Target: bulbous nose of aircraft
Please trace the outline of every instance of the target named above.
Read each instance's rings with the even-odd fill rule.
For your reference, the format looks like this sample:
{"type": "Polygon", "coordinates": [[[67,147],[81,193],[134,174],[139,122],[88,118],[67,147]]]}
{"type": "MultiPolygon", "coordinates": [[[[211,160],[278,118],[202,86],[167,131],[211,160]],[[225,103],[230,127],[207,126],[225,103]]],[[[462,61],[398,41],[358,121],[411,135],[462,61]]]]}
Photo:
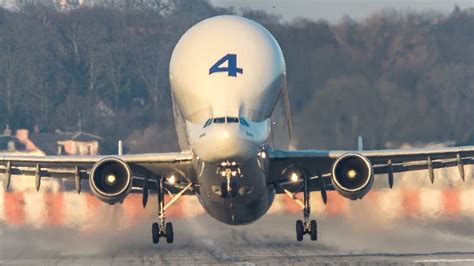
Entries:
{"type": "Polygon", "coordinates": [[[217,162],[227,160],[246,160],[256,156],[259,148],[258,144],[252,141],[246,137],[246,132],[242,130],[238,124],[234,125],[230,124],[213,124],[205,133],[201,135],[199,139],[195,144],[193,148],[195,153],[202,160],[208,162],[217,162]]]}

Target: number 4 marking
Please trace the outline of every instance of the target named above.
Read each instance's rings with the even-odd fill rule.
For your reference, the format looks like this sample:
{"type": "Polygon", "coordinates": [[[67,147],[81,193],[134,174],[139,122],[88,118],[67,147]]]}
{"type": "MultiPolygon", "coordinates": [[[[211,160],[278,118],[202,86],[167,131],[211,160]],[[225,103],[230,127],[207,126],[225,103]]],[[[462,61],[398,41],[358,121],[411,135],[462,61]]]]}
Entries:
{"type": "Polygon", "coordinates": [[[236,77],[238,73],[243,74],[243,69],[237,67],[237,55],[235,54],[227,54],[219,60],[212,66],[210,67],[209,71],[209,75],[218,72],[227,72],[229,77],[230,76],[236,77]],[[227,67],[225,67],[221,66],[227,61],[227,67]]]}

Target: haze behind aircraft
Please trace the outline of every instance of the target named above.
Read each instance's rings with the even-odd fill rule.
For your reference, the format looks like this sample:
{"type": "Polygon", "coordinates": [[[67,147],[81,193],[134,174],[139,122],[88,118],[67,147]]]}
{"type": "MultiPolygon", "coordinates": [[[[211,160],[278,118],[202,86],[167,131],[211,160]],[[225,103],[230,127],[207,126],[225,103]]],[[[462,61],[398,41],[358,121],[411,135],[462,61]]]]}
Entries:
{"type": "Polygon", "coordinates": [[[452,166],[458,167],[461,178],[465,179],[464,164],[473,164],[474,146],[433,149],[363,151],[361,142],[357,151],[298,150],[294,151],[273,150],[268,141],[271,134],[271,117],[278,99],[282,97],[287,98],[285,60],[276,39],[262,26],[248,19],[236,16],[217,16],[200,22],[188,30],[179,41],[172,54],[170,65],[170,80],[177,131],[182,153],[123,154],[102,156],[53,156],[39,157],[0,155],[0,172],[4,174],[4,184],[7,188],[13,175],[30,175],[39,190],[42,177],[74,178],[77,192],[81,192],[81,179],[88,179],[91,191],[101,200],[110,204],[120,203],[131,193],[143,193],[143,205],[147,204],[149,191],[156,192],[158,196],[158,221],[152,225],[152,241],[157,244],[162,236],[169,243],[173,242],[174,236],[172,224],[166,221],[166,210],[183,195],[195,195],[209,214],[219,221],[233,225],[248,224],[262,217],[270,207],[276,193],[284,193],[299,203],[303,210],[303,220],[296,221],[296,234],[298,242],[302,240],[304,234],[309,234],[312,241],[317,239],[317,220],[310,220],[310,191],[319,191],[326,204],[326,190],[336,190],[345,197],[359,200],[371,190],[375,174],[387,174],[390,187],[393,187],[394,173],[413,170],[427,169],[430,179],[434,181],[434,169],[452,166]],[[303,191],[303,201],[298,200],[294,195],[303,191]],[[174,194],[170,201],[165,202],[164,194],[174,194]]]}

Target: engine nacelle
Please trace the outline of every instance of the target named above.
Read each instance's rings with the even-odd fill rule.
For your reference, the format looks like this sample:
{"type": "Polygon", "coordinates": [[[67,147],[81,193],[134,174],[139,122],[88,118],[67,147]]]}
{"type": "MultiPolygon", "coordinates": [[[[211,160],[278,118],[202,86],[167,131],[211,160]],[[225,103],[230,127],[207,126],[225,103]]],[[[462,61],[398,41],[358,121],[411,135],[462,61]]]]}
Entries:
{"type": "Polygon", "coordinates": [[[374,176],[372,164],[370,162],[366,157],[356,153],[349,153],[341,156],[333,163],[331,171],[332,177],[332,183],[336,190],[343,196],[353,200],[360,199],[368,193],[374,182],[374,176]]]}
{"type": "Polygon", "coordinates": [[[110,157],[103,159],[95,164],[92,169],[89,181],[90,188],[94,195],[102,201],[111,204],[122,202],[129,193],[130,193],[132,185],[132,172],[128,164],[117,158],[110,157]]]}

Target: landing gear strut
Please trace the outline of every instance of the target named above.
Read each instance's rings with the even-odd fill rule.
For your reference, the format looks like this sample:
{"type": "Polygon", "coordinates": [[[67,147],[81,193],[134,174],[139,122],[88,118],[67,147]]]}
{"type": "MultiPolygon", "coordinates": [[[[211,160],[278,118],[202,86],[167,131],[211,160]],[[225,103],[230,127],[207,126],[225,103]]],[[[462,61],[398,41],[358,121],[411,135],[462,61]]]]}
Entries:
{"type": "Polygon", "coordinates": [[[310,237],[312,241],[318,240],[317,239],[317,224],[316,220],[313,220],[309,221],[310,213],[310,194],[308,190],[307,179],[305,176],[304,181],[304,202],[303,213],[304,219],[303,221],[299,220],[296,223],[296,234],[298,242],[303,240],[303,235],[306,234],[310,234],[310,237]]]}
{"type": "Polygon", "coordinates": [[[221,188],[221,192],[222,198],[226,198],[229,194],[232,198],[236,197],[237,193],[237,187],[235,177],[240,176],[241,176],[241,172],[239,163],[226,161],[219,164],[217,170],[217,174],[218,174],[226,178],[226,181],[222,183],[221,188]]]}
{"type": "Polygon", "coordinates": [[[190,183],[185,187],[177,194],[173,196],[167,189],[166,191],[171,195],[171,200],[165,205],[164,193],[165,194],[164,178],[160,178],[157,182],[157,188],[158,196],[157,194],[158,202],[158,222],[152,223],[152,240],[154,244],[158,244],[161,237],[165,238],[167,243],[172,243],[174,240],[174,234],[173,227],[171,222],[166,222],[166,209],[179,199],[184,193],[186,191],[190,188],[192,184],[190,183]]]}
{"type": "Polygon", "coordinates": [[[308,185],[308,176],[304,173],[302,177],[303,179],[303,184],[295,194],[286,189],[280,186],[281,189],[283,189],[287,196],[294,200],[302,207],[303,211],[303,220],[296,220],[296,235],[297,241],[302,241],[305,234],[309,234],[312,241],[316,241],[318,237],[317,224],[316,220],[310,220],[310,209],[311,211],[310,202],[310,193],[308,185]],[[303,203],[300,199],[296,198],[296,193],[300,192],[303,187],[303,203]]]}
{"type": "Polygon", "coordinates": [[[158,244],[161,237],[165,237],[167,243],[172,243],[174,239],[174,235],[172,223],[166,223],[166,215],[164,201],[164,178],[160,178],[157,184],[158,196],[157,194],[158,202],[158,217],[159,221],[152,224],[152,240],[154,244],[158,244]]]}
{"type": "Polygon", "coordinates": [[[297,239],[298,241],[302,241],[304,233],[305,234],[310,234],[312,242],[317,240],[317,224],[316,220],[313,220],[309,221],[311,207],[310,206],[310,194],[308,186],[308,179],[307,175],[304,175],[304,204],[303,213],[304,219],[302,223],[300,219],[299,221],[300,223],[297,222],[297,239]],[[300,235],[301,227],[299,231],[298,229],[298,224],[300,224],[304,225],[303,226],[303,234],[300,235]]]}

